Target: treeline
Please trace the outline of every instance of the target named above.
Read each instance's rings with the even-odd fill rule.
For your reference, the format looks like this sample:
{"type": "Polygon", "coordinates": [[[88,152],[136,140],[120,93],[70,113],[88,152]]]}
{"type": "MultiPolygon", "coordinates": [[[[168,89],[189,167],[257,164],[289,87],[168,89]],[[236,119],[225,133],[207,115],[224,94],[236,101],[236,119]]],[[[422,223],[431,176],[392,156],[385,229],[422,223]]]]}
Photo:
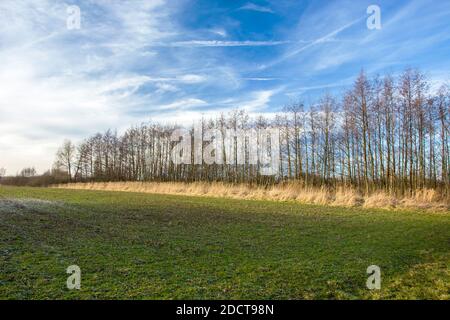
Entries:
{"type": "MultiPolygon", "coordinates": [[[[244,163],[237,163],[237,152],[217,151],[228,157],[224,163],[176,164],[171,160],[171,150],[178,143],[170,140],[172,131],[180,127],[150,123],[131,128],[121,135],[109,130],[86,139],[77,146],[67,140],[57,153],[56,168],[66,171],[69,181],[217,181],[265,184],[294,180],[305,186],[335,188],[339,186],[353,187],[366,194],[376,190],[384,190],[389,193],[406,194],[425,188],[433,188],[449,196],[450,167],[449,156],[450,92],[448,86],[443,86],[436,92],[430,91],[430,83],[421,72],[409,68],[397,77],[388,76],[368,78],[364,72],[359,75],[351,88],[339,99],[327,94],[314,105],[306,106],[300,102],[286,106],[276,117],[269,119],[261,116],[252,120],[243,110],[234,110],[227,115],[223,114],[214,119],[205,119],[200,123],[203,129],[213,129],[223,132],[230,129],[240,132],[250,129],[259,129],[273,128],[279,131],[278,151],[280,158],[278,176],[264,176],[260,174],[259,165],[248,162],[248,153],[255,149],[247,143],[240,144],[244,150],[244,163]]],[[[210,142],[202,141],[201,148],[206,148],[210,142]]],[[[194,128],[188,128],[193,136],[194,128]]]]}
{"type": "Polygon", "coordinates": [[[23,168],[20,173],[19,173],[14,176],[6,176],[6,170],[0,170],[0,184],[4,185],[19,186],[28,186],[33,187],[48,186],[67,182],[69,179],[67,172],[56,169],[48,170],[42,174],[38,175],[35,168],[23,168]]]}

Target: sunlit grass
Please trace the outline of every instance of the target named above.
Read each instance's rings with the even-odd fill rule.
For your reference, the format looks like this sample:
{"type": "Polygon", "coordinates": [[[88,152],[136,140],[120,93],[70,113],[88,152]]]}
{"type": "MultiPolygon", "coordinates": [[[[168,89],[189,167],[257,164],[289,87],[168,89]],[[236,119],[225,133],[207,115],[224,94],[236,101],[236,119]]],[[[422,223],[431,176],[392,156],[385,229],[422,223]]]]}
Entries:
{"type": "Polygon", "coordinates": [[[393,212],[372,209],[327,207],[286,202],[279,202],[117,192],[51,189],[0,187],[0,299],[85,299],[94,298],[117,299],[205,299],[347,299],[366,298],[411,299],[421,298],[450,299],[450,215],[419,212],[393,212]],[[81,267],[82,273],[81,291],[69,291],[66,287],[66,267],[75,264],[81,267]],[[380,266],[382,273],[382,290],[370,292],[366,287],[367,267],[374,264],[380,266]]]}

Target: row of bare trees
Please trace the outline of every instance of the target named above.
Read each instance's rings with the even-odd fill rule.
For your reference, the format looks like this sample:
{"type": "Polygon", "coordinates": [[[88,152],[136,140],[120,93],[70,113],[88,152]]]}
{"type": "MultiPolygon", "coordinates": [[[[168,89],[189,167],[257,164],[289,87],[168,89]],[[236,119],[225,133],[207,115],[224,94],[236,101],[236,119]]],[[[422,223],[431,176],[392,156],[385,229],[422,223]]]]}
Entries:
{"type": "MultiPolygon", "coordinates": [[[[205,161],[195,164],[175,164],[171,158],[171,151],[177,142],[171,141],[172,131],[180,127],[149,123],[131,128],[121,135],[109,130],[86,139],[77,146],[67,140],[57,153],[56,167],[64,169],[72,181],[217,181],[259,183],[275,183],[280,181],[293,180],[306,186],[323,186],[334,188],[339,185],[355,187],[366,193],[382,189],[392,193],[408,194],[423,188],[434,188],[448,195],[450,178],[449,144],[450,112],[450,90],[444,85],[436,92],[430,91],[430,84],[418,70],[407,69],[397,78],[388,76],[369,79],[362,71],[353,86],[340,100],[328,94],[315,104],[306,107],[301,103],[295,103],[285,107],[275,118],[268,119],[261,116],[252,120],[243,110],[234,110],[226,116],[222,114],[215,119],[202,120],[201,125],[204,130],[213,129],[223,132],[229,128],[239,132],[251,129],[259,130],[269,128],[278,130],[279,174],[275,176],[264,176],[260,174],[259,165],[248,162],[248,153],[255,149],[247,143],[239,144],[244,150],[245,163],[238,163],[237,152],[227,154],[228,158],[221,164],[209,164],[205,161]]],[[[203,150],[210,142],[202,139],[199,146],[203,150]]],[[[194,136],[194,129],[190,128],[191,135],[194,136]]],[[[235,152],[239,148],[236,141],[235,152]]]]}

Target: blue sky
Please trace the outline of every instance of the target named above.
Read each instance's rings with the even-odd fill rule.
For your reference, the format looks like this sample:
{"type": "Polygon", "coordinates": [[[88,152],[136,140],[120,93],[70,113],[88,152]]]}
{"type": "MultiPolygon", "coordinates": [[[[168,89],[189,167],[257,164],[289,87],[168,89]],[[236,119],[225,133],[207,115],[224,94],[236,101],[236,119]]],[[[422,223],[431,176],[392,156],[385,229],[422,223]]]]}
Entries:
{"type": "Polygon", "coordinates": [[[394,75],[409,66],[421,68],[433,81],[432,88],[450,80],[450,1],[344,1],[314,0],[310,1],[278,0],[269,1],[169,0],[126,1],[102,0],[69,1],[45,0],[1,0],[0,8],[0,165],[13,174],[25,166],[34,166],[40,171],[50,167],[56,150],[65,137],[78,141],[82,138],[108,128],[122,129],[148,120],[189,123],[202,116],[210,116],[237,108],[246,109],[249,113],[271,115],[288,103],[299,100],[312,104],[325,91],[337,95],[349,87],[362,67],[371,75],[388,72],[394,75]],[[381,8],[381,30],[368,30],[366,23],[368,6],[374,4],[381,8]],[[72,4],[81,9],[81,29],[67,30],[68,8],[72,4]]]}

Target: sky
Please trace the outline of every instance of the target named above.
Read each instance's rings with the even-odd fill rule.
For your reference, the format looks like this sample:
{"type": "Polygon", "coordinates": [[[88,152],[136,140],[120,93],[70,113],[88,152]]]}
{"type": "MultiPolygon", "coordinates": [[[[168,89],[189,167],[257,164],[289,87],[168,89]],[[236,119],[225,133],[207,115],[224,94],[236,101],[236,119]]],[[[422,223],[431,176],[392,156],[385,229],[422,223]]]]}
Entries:
{"type": "Polygon", "coordinates": [[[66,138],[77,142],[91,135],[109,128],[121,131],[128,127],[149,121],[188,124],[201,117],[212,116],[238,108],[244,109],[252,115],[262,114],[270,116],[287,104],[297,101],[313,103],[324,93],[339,95],[351,86],[357,74],[363,69],[370,75],[389,73],[395,75],[407,67],[418,67],[436,85],[450,82],[450,1],[395,1],[267,0],[263,1],[175,0],[74,0],[65,2],[60,0],[0,0],[0,167],[6,168],[8,174],[16,174],[21,168],[34,166],[39,173],[51,168],[56,150],[66,138]],[[366,22],[373,14],[366,11],[371,4],[380,7],[381,29],[369,29],[366,22]],[[74,7],[80,10],[80,28],[75,24],[77,13],[74,7]]]}

